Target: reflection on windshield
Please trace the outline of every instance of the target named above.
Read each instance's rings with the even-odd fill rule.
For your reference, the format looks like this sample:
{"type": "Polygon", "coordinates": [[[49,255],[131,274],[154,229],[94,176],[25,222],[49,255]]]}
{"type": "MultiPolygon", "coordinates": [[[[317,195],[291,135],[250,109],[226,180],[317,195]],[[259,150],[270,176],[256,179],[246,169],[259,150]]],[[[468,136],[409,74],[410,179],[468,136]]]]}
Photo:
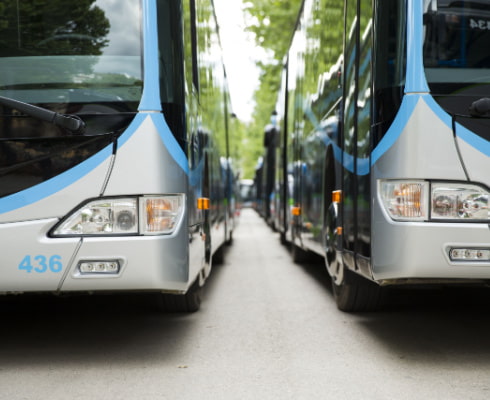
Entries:
{"type": "Polygon", "coordinates": [[[425,0],[424,27],[424,61],[429,82],[490,82],[490,15],[490,0],[457,1],[441,0],[425,0]]]}
{"type": "Polygon", "coordinates": [[[140,98],[142,87],[140,17],[140,0],[81,0],[73,3],[62,0],[24,0],[0,3],[0,95],[31,103],[48,105],[51,109],[56,104],[119,103],[124,111],[134,110],[140,98]]]}

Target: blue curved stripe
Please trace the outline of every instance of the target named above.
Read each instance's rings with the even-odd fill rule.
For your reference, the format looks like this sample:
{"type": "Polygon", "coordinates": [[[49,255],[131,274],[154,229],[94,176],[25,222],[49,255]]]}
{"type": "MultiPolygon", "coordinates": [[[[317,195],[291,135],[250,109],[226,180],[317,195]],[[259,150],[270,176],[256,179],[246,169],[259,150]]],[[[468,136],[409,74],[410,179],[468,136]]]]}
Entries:
{"type": "MultiPolygon", "coordinates": [[[[357,171],[354,170],[354,157],[350,154],[346,153],[329,138],[324,139],[325,144],[333,146],[335,159],[346,169],[350,172],[362,176],[370,173],[370,169],[395,143],[401,135],[414,112],[416,106],[420,100],[424,101],[439,119],[452,130],[452,118],[434,99],[429,93],[429,88],[427,83],[423,61],[423,29],[423,6],[421,0],[409,0],[407,12],[407,73],[403,100],[395,119],[385,135],[371,153],[371,160],[364,158],[357,158],[357,171]]],[[[456,123],[456,135],[470,145],[485,155],[490,156],[490,142],[482,138],[463,126],[456,123]]]]}
{"type": "MultiPolygon", "coordinates": [[[[58,192],[71,185],[89,173],[104,162],[112,155],[112,145],[110,145],[78,165],[51,179],[25,190],[0,199],[0,213],[6,213],[37,202],[58,192]]],[[[159,76],[157,14],[156,0],[142,0],[144,51],[144,84],[142,98],[138,108],[141,111],[161,111],[159,76]]],[[[161,113],[147,113],[143,112],[137,114],[125,132],[118,140],[118,147],[124,145],[140,126],[146,118],[150,115],[158,130],[164,144],[178,165],[188,174],[188,164],[186,155],[172,134],[161,113]]]]}
{"type": "Polygon", "coordinates": [[[425,75],[423,60],[423,5],[421,0],[409,0],[407,6],[407,65],[405,89],[405,93],[428,93],[429,89],[425,75]]]}
{"type": "MultiPolygon", "coordinates": [[[[484,139],[458,123],[456,123],[456,135],[467,143],[474,148],[487,156],[490,156],[490,142],[484,139]]],[[[427,96],[423,98],[429,107],[437,116],[440,120],[452,130],[452,119],[450,115],[438,104],[432,96],[427,96]]]]}
{"type": "Polygon", "coordinates": [[[188,160],[186,155],[181,147],[175,138],[167,124],[164,117],[161,113],[152,113],[150,115],[152,120],[155,125],[164,144],[168,151],[175,161],[184,172],[189,176],[189,171],[188,160]]]}
{"type": "Polygon", "coordinates": [[[186,155],[172,133],[162,113],[151,113],[140,112],[136,116],[126,131],[122,134],[118,140],[118,149],[122,147],[134,134],[140,127],[147,118],[150,118],[155,126],[164,145],[174,160],[187,175],[189,173],[188,160],[186,155]]]}
{"type": "MultiPolygon", "coordinates": [[[[408,95],[404,96],[400,109],[393,123],[384,137],[372,152],[371,166],[375,164],[379,158],[391,148],[403,131],[412,115],[415,108],[419,100],[423,100],[437,117],[441,121],[452,131],[452,118],[435,100],[431,95],[425,94],[419,95],[408,95]]],[[[474,148],[487,156],[490,156],[490,142],[484,139],[458,123],[456,125],[456,135],[474,148]]]]}
{"type": "MultiPolygon", "coordinates": [[[[346,152],[343,152],[341,148],[329,137],[325,135],[322,139],[326,147],[331,146],[333,150],[334,155],[334,159],[339,163],[343,165],[343,167],[352,173],[355,173],[355,158],[350,154],[346,152]]],[[[357,175],[367,175],[370,171],[369,158],[357,158],[357,175]]]]}
{"type": "Polygon", "coordinates": [[[174,160],[187,175],[189,174],[188,160],[186,155],[169,128],[162,113],[149,113],[139,112],[130,126],[118,140],[118,148],[122,147],[142,124],[147,118],[150,118],[155,126],[164,145],[174,160]]]}
{"type": "Polygon", "coordinates": [[[161,111],[159,75],[158,44],[157,11],[156,0],[144,0],[142,3],[143,23],[144,53],[144,84],[141,102],[139,105],[139,111],[161,111]]]}
{"type": "Polygon", "coordinates": [[[6,213],[31,204],[46,198],[67,187],[88,174],[111,156],[112,152],[112,145],[109,145],[85,161],[63,173],[49,180],[22,191],[0,199],[0,213],[6,213]]]}
{"type": "Polygon", "coordinates": [[[357,172],[354,168],[354,156],[345,152],[328,137],[324,138],[324,144],[333,146],[334,152],[334,158],[346,168],[350,173],[355,173],[360,176],[369,175],[371,167],[379,160],[379,158],[391,148],[400,136],[412,115],[418,102],[425,95],[406,95],[403,99],[398,114],[386,134],[376,147],[371,154],[371,159],[367,158],[357,158],[357,172]]]}
{"type": "Polygon", "coordinates": [[[340,161],[345,169],[346,169],[352,173],[355,173],[354,165],[355,165],[354,161],[355,159],[353,155],[349,154],[350,153],[343,152],[343,157],[340,161]]]}
{"type": "Polygon", "coordinates": [[[121,136],[118,139],[117,144],[118,149],[122,147],[133,135],[140,127],[148,116],[150,114],[146,113],[139,113],[138,112],[131,123],[121,136]]]}
{"type": "Polygon", "coordinates": [[[392,147],[403,131],[414,111],[415,107],[422,96],[423,95],[408,95],[404,96],[399,110],[392,124],[380,142],[374,149],[371,155],[371,166],[375,164],[381,157],[385,153],[392,147]]]}
{"type": "MultiPolygon", "coordinates": [[[[71,185],[88,174],[108,159],[112,154],[112,145],[109,145],[88,159],[74,167],[51,179],[25,190],[0,199],[0,213],[5,213],[34,203],[52,195],[62,190],[71,185]]],[[[145,119],[150,116],[157,129],[164,144],[173,158],[187,175],[189,172],[187,157],[171,132],[161,113],[138,113],[127,129],[118,141],[118,148],[125,144],[132,135],[138,130],[145,119]]]]}
{"type": "Polygon", "coordinates": [[[357,163],[357,175],[362,176],[368,175],[370,172],[370,159],[368,158],[358,158],[357,163]]]}

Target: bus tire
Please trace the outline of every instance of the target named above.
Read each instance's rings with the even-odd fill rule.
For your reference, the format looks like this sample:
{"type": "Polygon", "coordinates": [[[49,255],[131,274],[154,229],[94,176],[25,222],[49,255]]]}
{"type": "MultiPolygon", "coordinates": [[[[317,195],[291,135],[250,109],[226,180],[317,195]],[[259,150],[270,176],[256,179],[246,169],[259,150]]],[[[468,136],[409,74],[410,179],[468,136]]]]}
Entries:
{"type": "Polygon", "coordinates": [[[382,297],[382,288],[377,284],[366,279],[351,271],[344,268],[343,276],[343,280],[338,283],[332,278],[332,286],[334,298],[338,309],[345,312],[362,312],[375,311],[380,308],[382,297]]]}
{"type": "Polygon", "coordinates": [[[200,308],[202,300],[202,288],[197,280],[186,293],[182,295],[178,295],[163,293],[157,294],[157,307],[160,311],[172,313],[192,313],[198,311],[200,308]]]}
{"type": "Polygon", "coordinates": [[[309,261],[310,261],[310,257],[309,253],[294,243],[292,243],[291,247],[291,251],[293,262],[299,264],[305,263],[309,261]]]}
{"type": "Polygon", "coordinates": [[[233,230],[231,230],[228,238],[225,243],[227,246],[231,246],[233,243],[233,230]]]}
{"type": "Polygon", "coordinates": [[[341,245],[341,238],[338,233],[338,219],[339,214],[338,205],[332,202],[325,211],[324,230],[325,262],[328,273],[331,279],[333,295],[339,310],[347,312],[351,312],[374,311],[380,307],[382,295],[382,288],[378,285],[359,275],[345,267],[341,255],[337,250],[341,245]]]}
{"type": "Polygon", "coordinates": [[[212,265],[215,266],[220,265],[224,263],[224,259],[225,245],[221,245],[214,253],[212,256],[212,265]]]}

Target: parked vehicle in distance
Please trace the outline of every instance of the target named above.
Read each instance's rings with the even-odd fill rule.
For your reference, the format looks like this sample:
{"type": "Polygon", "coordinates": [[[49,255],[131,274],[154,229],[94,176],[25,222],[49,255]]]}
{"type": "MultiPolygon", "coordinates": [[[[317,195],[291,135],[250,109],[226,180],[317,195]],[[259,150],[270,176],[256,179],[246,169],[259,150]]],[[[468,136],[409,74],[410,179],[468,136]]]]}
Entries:
{"type": "Polygon", "coordinates": [[[254,181],[251,179],[241,179],[239,182],[239,191],[240,195],[241,207],[247,208],[252,207],[255,200],[255,192],[254,181]]]}

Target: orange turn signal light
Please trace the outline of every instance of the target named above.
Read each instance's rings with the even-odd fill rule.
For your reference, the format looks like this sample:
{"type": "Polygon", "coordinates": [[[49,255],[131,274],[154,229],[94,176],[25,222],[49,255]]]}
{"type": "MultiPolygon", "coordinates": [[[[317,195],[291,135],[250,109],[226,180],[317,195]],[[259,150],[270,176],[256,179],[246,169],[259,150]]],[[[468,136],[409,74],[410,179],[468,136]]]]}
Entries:
{"type": "Polygon", "coordinates": [[[200,210],[209,210],[210,206],[210,202],[209,198],[198,198],[197,201],[197,208],[200,210]]]}
{"type": "Polygon", "coordinates": [[[337,190],[332,192],[332,202],[335,203],[340,203],[342,200],[342,192],[341,190],[337,190]]]}

